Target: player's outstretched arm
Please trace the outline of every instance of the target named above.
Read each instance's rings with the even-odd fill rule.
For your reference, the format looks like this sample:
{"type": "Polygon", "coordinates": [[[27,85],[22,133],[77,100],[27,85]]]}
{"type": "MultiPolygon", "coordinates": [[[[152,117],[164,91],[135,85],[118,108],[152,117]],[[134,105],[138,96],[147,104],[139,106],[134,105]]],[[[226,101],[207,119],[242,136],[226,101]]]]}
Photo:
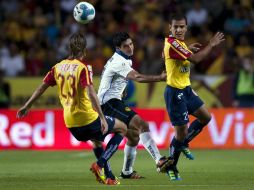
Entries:
{"type": "Polygon", "coordinates": [[[188,59],[189,60],[192,62],[198,63],[199,62],[203,60],[211,51],[214,47],[220,44],[225,40],[224,35],[223,33],[219,32],[217,32],[211,39],[208,45],[202,50],[198,52],[191,55],[188,59]]]}
{"type": "Polygon", "coordinates": [[[33,104],[46,90],[49,86],[49,85],[43,82],[34,92],[27,102],[26,102],[24,106],[19,109],[17,113],[17,118],[22,118],[26,116],[29,110],[33,104]]]}
{"type": "Polygon", "coordinates": [[[159,75],[147,75],[141,74],[138,72],[134,70],[133,70],[131,71],[130,71],[126,77],[127,79],[137,81],[135,82],[143,83],[156,82],[165,81],[166,79],[166,72],[164,71],[159,75]]]}
{"type": "Polygon", "coordinates": [[[93,108],[96,110],[99,115],[101,122],[101,129],[103,134],[106,134],[108,130],[108,125],[105,118],[100,106],[98,98],[93,86],[94,85],[89,85],[85,88],[87,88],[87,92],[92,104],[93,108]]]}

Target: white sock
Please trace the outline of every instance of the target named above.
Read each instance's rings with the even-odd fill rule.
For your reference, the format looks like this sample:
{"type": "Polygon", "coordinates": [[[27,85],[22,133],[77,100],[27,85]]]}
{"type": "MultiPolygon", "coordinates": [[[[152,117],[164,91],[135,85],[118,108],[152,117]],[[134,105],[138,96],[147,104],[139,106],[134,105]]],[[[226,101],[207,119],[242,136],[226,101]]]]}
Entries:
{"type": "Polygon", "coordinates": [[[132,147],[127,145],[128,144],[125,144],[124,151],[124,159],[123,168],[122,170],[123,174],[128,175],[132,173],[133,171],[133,167],[136,157],[137,152],[136,150],[137,146],[132,147]]]}
{"type": "Polygon", "coordinates": [[[152,138],[150,134],[150,132],[145,132],[140,134],[140,139],[141,143],[146,149],[155,161],[156,163],[157,164],[161,157],[162,157],[155,142],[152,138]]]}

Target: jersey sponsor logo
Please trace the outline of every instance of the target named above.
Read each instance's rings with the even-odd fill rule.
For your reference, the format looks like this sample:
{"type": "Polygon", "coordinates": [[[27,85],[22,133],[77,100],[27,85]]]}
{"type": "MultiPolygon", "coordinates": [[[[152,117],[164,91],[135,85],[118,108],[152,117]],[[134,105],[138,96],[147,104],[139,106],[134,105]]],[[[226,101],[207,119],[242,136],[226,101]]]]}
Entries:
{"type": "Polygon", "coordinates": [[[186,73],[190,71],[190,67],[188,66],[184,66],[180,67],[180,72],[182,73],[186,73]]]}
{"type": "Polygon", "coordinates": [[[186,55],[189,54],[189,51],[185,49],[183,49],[185,48],[181,46],[178,42],[174,40],[172,43],[173,46],[178,50],[186,55]]]}

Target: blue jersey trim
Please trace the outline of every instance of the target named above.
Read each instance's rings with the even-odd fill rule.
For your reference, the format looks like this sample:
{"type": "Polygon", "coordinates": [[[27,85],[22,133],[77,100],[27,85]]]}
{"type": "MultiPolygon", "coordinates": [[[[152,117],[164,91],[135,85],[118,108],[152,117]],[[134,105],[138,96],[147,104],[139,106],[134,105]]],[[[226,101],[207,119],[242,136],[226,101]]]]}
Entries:
{"type": "Polygon", "coordinates": [[[116,50],[116,53],[128,60],[132,58],[121,51],[120,50],[116,50]]]}

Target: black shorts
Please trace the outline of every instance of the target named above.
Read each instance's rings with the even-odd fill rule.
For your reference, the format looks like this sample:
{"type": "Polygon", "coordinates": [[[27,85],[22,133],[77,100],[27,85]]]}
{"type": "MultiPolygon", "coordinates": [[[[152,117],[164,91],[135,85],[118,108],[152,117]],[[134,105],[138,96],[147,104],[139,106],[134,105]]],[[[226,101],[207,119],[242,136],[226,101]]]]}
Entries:
{"type": "Polygon", "coordinates": [[[86,141],[91,140],[104,141],[104,139],[108,134],[112,133],[113,128],[115,124],[115,120],[114,118],[109,116],[105,116],[105,118],[108,124],[108,132],[104,135],[102,134],[101,129],[101,123],[99,117],[93,122],[85,126],[79,127],[75,127],[69,128],[70,131],[75,138],[79,141],[86,141]]]}
{"type": "Polygon", "coordinates": [[[131,120],[137,113],[135,112],[127,106],[126,106],[122,100],[116,99],[112,99],[108,101],[105,104],[101,105],[102,110],[105,115],[109,115],[110,116],[118,119],[127,125],[128,128],[131,120]]]}
{"type": "Polygon", "coordinates": [[[173,126],[179,126],[187,124],[189,121],[189,114],[191,114],[194,112],[204,104],[202,100],[199,97],[192,89],[189,85],[183,89],[179,89],[169,86],[167,86],[165,90],[164,96],[168,113],[173,126]]]}

